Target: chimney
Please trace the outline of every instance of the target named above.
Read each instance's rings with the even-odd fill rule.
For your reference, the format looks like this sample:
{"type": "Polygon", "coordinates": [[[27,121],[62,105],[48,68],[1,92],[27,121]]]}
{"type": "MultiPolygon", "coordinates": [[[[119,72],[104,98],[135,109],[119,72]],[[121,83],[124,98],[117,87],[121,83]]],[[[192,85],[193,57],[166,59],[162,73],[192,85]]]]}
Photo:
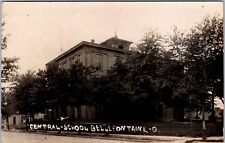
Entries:
{"type": "Polygon", "coordinates": [[[95,43],[95,40],[93,39],[91,39],[91,43],[95,43]]]}

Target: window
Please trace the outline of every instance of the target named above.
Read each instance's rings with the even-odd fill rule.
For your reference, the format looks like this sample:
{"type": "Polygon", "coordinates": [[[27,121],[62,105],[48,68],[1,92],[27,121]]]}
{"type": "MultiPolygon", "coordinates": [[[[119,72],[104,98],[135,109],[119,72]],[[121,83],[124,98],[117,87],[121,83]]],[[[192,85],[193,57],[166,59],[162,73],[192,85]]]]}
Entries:
{"type": "Polygon", "coordinates": [[[73,63],[80,62],[80,55],[81,54],[75,56],[75,62],[73,63]]]}
{"type": "Polygon", "coordinates": [[[100,54],[96,54],[96,66],[97,70],[102,71],[103,71],[103,56],[100,54]]]}
{"type": "Polygon", "coordinates": [[[59,66],[61,68],[67,68],[67,60],[66,60],[62,62],[61,62],[59,66]]]}
{"type": "Polygon", "coordinates": [[[118,45],[120,46],[117,48],[122,49],[124,48],[123,45],[118,45]]]}
{"type": "Polygon", "coordinates": [[[77,61],[80,62],[80,55],[77,56],[77,61]]]}
{"type": "Polygon", "coordinates": [[[112,44],[112,47],[117,48],[118,44],[119,43],[116,43],[112,44]]]}
{"type": "Polygon", "coordinates": [[[69,61],[69,66],[71,66],[74,62],[74,56],[70,58],[69,61]]]}

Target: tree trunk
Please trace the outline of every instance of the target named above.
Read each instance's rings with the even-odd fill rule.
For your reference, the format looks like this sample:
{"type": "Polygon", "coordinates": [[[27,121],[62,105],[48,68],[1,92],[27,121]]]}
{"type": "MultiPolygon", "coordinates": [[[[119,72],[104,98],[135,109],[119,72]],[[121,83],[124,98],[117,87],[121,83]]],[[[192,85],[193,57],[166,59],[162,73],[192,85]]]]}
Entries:
{"type": "Polygon", "coordinates": [[[203,107],[202,118],[202,122],[203,136],[203,141],[204,141],[208,140],[206,138],[206,129],[205,118],[205,114],[204,109],[203,107]]]}
{"type": "Polygon", "coordinates": [[[7,122],[7,126],[8,130],[10,130],[9,121],[9,116],[7,114],[6,118],[7,122]]]}
{"type": "Polygon", "coordinates": [[[34,114],[32,113],[30,113],[31,117],[31,121],[34,122],[34,114]]]}
{"type": "Polygon", "coordinates": [[[27,124],[28,121],[27,114],[25,114],[25,118],[26,126],[26,131],[28,131],[28,122],[27,124]]]}
{"type": "MultiPolygon", "coordinates": [[[[54,108],[52,108],[52,123],[54,120],[54,108]]],[[[56,110],[56,112],[57,112],[57,111],[56,110]]]]}
{"type": "MultiPolygon", "coordinates": [[[[80,116],[81,112],[81,108],[79,104],[77,108],[78,110],[78,125],[80,128],[80,118],[81,114],[80,116]]],[[[81,134],[80,130],[79,128],[78,132],[79,136],[81,134]]]]}
{"type": "MultiPolygon", "coordinates": [[[[105,134],[105,136],[109,136],[109,131],[106,131],[105,134]]],[[[106,121],[105,128],[108,128],[108,124],[106,121]]],[[[108,129],[108,130],[109,130],[110,129],[108,129]]]]}
{"type": "Polygon", "coordinates": [[[212,117],[214,121],[215,117],[215,113],[214,106],[215,106],[214,99],[215,95],[214,97],[214,91],[212,89],[212,117]]]}
{"type": "Polygon", "coordinates": [[[210,121],[215,122],[216,118],[215,117],[215,111],[214,107],[215,105],[214,100],[214,96],[215,98],[213,89],[212,87],[212,110],[211,111],[212,113],[209,117],[210,121]]]}

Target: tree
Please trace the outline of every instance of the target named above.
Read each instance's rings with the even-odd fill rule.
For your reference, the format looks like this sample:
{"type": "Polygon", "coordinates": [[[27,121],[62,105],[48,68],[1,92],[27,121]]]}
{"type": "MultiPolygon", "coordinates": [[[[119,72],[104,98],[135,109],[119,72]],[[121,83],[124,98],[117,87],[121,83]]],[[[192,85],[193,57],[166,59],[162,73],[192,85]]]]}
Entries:
{"type": "Polygon", "coordinates": [[[105,116],[103,117],[106,122],[112,121],[116,121],[120,120],[120,121],[129,119],[131,117],[129,114],[129,108],[131,108],[131,95],[130,91],[131,92],[128,81],[127,83],[125,79],[125,78],[128,72],[128,70],[127,65],[118,59],[117,58],[116,62],[113,67],[112,66],[110,70],[108,70],[107,75],[102,76],[93,78],[92,87],[92,91],[93,101],[94,102],[98,110],[101,106],[104,110],[102,111],[105,116]]]}
{"type": "Polygon", "coordinates": [[[9,90],[9,91],[2,90],[1,93],[1,109],[2,117],[5,118],[6,118],[7,124],[7,128],[10,129],[9,124],[9,116],[16,113],[17,109],[16,111],[15,102],[16,102],[15,97],[13,91],[9,90]]]}
{"type": "Polygon", "coordinates": [[[60,68],[56,65],[52,65],[47,68],[46,75],[47,85],[46,83],[47,91],[47,101],[49,105],[49,109],[56,109],[56,111],[57,117],[61,116],[66,117],[65,110],[67,106],[77,107],[78,111],[78,124],[80,124],[80,114],[81,108],[79,108],[83,105],[91,105],[92,96],[91,95],[91,75],[94,71],[93,67],[85,67],[81,64],[83,63],[76,62],[75,64],[70,67],[72,68],[64,69],[60,68]],[[58,112],[61,111],[61,113],[58,112]]]}
{"type": "Polygon", "coordinates": [[[169,77],[168,72],[170,66],[168,64],[172,63],[167,55],[165,56],[167,53],[164,48],[165,43],[165,39],[156,32],[154,31],[149,31],[144,37],[138,46],[137,46],[139,53],[138,53],[128,60],[129,66],[129,71],[128,75],[127,75],[131,85],[131,88],[134,92],[134,96],[136,99],[136,104],[139,105],[139,108],[142,108],[143,113],[139,116],[148,115],[145,113],[151,112],[146,119],[151,120],[157,120],[161,116],[159,112],[157,112],[159,103],[163,103],[171,107],[172,88],[170,88],[172,81],[166,80],[166,76],[169,77]],[[152,109],[150,112],[146,110],[152,109]],[[154,113],[155,117],[152,116],[154,113]]]}
{"type": "Polygon", "coordinates": [[[31,114],[35,113],[35,111],[34,106],[36,105],[35,101],[36,102],[35,84],[35,73],[31,71],[28,71],[27,73],[20,76],[18,80],[17,87],[16,85],[15,93],[17,100],[17,108],[20,113],[27,114],[31,114]]]}
{"type": "Polygon", "coordinates": [[[27,124],[27,118],[30,117],[30,121],[34,121],[34,115],[37,113],[45,113],[46,105],[47,105],[46,98],[46,83],[44,75],[44,71],[40,71],[37,73],[36,73],[32,71],[28,71],[28,72],[20,76],[19,77],[14,91],[15,101],[16,108],[20,113],[25,114],[26,118],[26,126],[27,124]]]}
{"type": "MultiPolygon", "coordinates": [[[[10,115],[15,113],[15,111],[12,103],[13,99],[12,90],[14,86],[15,80],[16,82],[17,73],[18,65],[17,67],[18,58],[14,58],[6,57],[2,56],[1,63],[1,80],[2,84],[1,89],[2,96],[1,97],[2,101],[1,104],[2,116],[7,119],[8,128],[9,130],[9,125],[8,118],[10,115]]],[[[5,50],[7,47],[7,41],[8,35],[4,35],[2,34],[2,39],[1,46],[2,50],[5,50]]],[[[4,28],[5,22],[4,22],[0,25],[2,25],[2,32],[3,34],[4,28]]]]}
{"type": "Polygon", "coordinates": [[[190,33],[186,36],[184,44],[187,50],[187,53],[185,57],[186,67],[185,73],[186,75],[183,81],[180,85],[179,89],[181,94],[189,94],[187,100],[192,99],[188,102],[192,102],[192,104],[189,104],[189,108],[191,107],[193,110],[193,106],[197,110],[202,111],[203,115],[203,122],[204,140],[206,131],[205,124],[204,112],[209,110],[211,107],[212,115],[213,117],[215,113],[214,108],[214,101],[215,95],[221,96],[222,89],[223,85],[223,78],[222,74],[223,68],[223,25],[223,19],[216,16],[213,17],[207,17],[200,23],[192,29],[190,33]],[[190,80],[187,83],[186,80],[190,80]],[[214,89],[219,89],[217,91],[214,89]]]}
{"type": "MultiPolygon", "coordinates": [[[[161,102],[164,101],[164,103],[169,104],[167,100],[171,98],[172,92],[168,85],[166,87],[164,82],[163,77],[159,77],[163,74],[161,71],[166,64],[171,62],[166,63],[166,59],[164,58],[163,39],[156,31],[151,31],[146,34],[142,41],[138,45],[135,51],[139,51],[132,54],[124,63],[119,60],[117,60],[116,64],[109,70],[106,76],[101,77],[97,79],[94,83],[97,87],[95,93],[96,101],[109,106],[110,104],[115,105],[110,109],[115,109],[115,112],[118,113],[124,109],[127,111],[122,114],[127,117],[134,120],[156,120],[157,114],[155,111],[156,106],[161,102]],[[121,110],[119,110],[115,107],[121,105],[125,103],[122,108],[117,108],[121,110]],[[130,110],[132,113],[127,112],[130,110]],[[152,116],[154,113],[155,117],[152,116]],[[148,110],[153,109],[150,111],[148,110]]],[[[113,114],[112,110],[110,113],[113,114]]],[[[109,118],[112,119],[113,117],[109,118]]]]}
{"type": "MultiPolygon", "coordinates": [[[[77,107],[78,111],[78,125],[80,124],[81,112],[81,106],[84,105],[88,106],[93,104],[92,101],[91,88],[91,75],[94,71],[94,69],[92,66],[88,67],[85,67],[82,63],[78,62],[75,62],[69,70],[68,68],[68,93],[66,96],[67,101],[67,105],[69,105],[73,107],[77,107]]],[[[79,135],[80,133],[80,129],[78,133],[79,135]]]]}
{"type": "Polygon", "coordinates": [[[168,35],[167,39],[166,37],[166,42],[168,45],[169,50],[168,50],[170,57],[168,58],[175,60],[183,61],[185,56],[186,51],[186,47],[184,45],[184,41],[186,34],[179,30],[177,26],[174,26],[173,29],[173,33],[168,35]]]}
{"type": "MultiPolygon", "coordinates": [[[[1,63],[1,82],[3,83],[16,81],[15,80],[14,76],[15,77],[17,73],[18,65],[17,67],[18,58],[11,58],[2,56],[1,63]]],[[[7,43],[8,35],[2,35],[2,39],[1,46],[2,50],[6,50],[7,46],[7,43]]],[[[4,31],[4,27],[5,23],[4,21],[1,26],[2,26],[2,32],[4,31]]]]}
{"type": "MultiPolygon", "coordinates": [[[[65,110],[65,108],[63,108],[65,105],[67,99],[68,91],[69,80],[68,79],[68,74],[67,70],[59,68],[58,67],[57,65],[52,65],[47,68],[45,76],[46,80],[46,91],[47,89],[46,95],[47,109],[55,109],[56,111],[56,117],[63,116],[64,116],[65,112],[63,110],[65,110]],[[60,110],[61,107],[62,109],[61,111],[63,112],[59,112],[60,110]],[[62,115],[59,114],[64,114],[62,115]]],[[[54,120],[53,113],[52,115],[52,120],[54,120]]]]}
{"type": "Polygon", "coordinates": [[[186,34],[180,30],[179,30],[177,26],[174,26],[172,30],[173,30],[171,34],[168,34],[165,39],[168,50],[163,52],[163,57],[164,61],[159,71],[159,80],[161,81],[162,87],[164,87],[168,89],[166,93],[170,93],[171,96],[165,96],[170,103],[174,108],[173,110],[174,112],[174,118],[180,121],[183,121],[184,117],[184,111],[186,107],[186,94],[181,94],[183,90],[181,87],[181,83],[183,83],[183,77],[185,77],[186,61],[185,57],[187,53],[187,50],[185,44],[184,46],[186,35],[186,34]]]}

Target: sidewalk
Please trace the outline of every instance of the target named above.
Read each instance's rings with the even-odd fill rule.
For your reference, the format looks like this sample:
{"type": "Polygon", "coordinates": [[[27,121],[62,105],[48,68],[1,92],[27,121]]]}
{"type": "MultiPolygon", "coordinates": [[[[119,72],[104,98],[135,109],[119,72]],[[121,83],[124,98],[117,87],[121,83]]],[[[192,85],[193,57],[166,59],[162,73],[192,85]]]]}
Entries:
{"type": "MultiPolygon", "coordinates": [[[[40,134],[46,135],[63,136],[73,137],[90,138],[100,139],[117,140],[129,141],[138,142],[159,142],[178,143],[203,143],[202,138],[200,137],[195,138],[193,137],[186,137],[168,136],[159,136],[141,135],[137,135],[119,134],[110,134],[107,136],[103,133],[92,133],[82,132],[79,136],[77,132],[73,132],[61,131],[60,133],[56,131],[45,131],[41,130],[33,131],[17,130],[15,129],[8,131],[25,133],[40,134]]],[[[221,136],[217,137],[207,137],[207,143],[211,142],[216,143],[222,143],[223,141],[223,137],[221,136]]]]}

